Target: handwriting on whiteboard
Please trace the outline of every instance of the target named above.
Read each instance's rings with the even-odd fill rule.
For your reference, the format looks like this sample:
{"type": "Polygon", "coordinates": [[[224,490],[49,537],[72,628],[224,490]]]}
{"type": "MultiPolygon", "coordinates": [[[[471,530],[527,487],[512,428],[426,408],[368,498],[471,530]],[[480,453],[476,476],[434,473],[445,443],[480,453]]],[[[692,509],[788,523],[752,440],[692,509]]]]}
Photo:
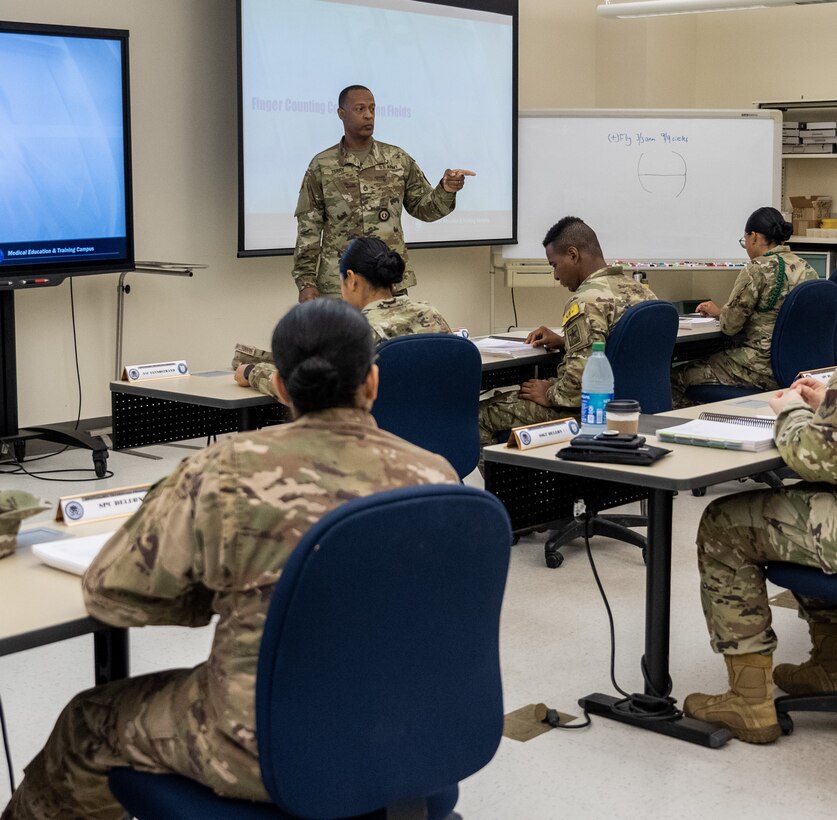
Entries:
{"type": "Polygon", "coordinates": [[[684,134],[676,134],[668,132],[640,132],[631,133],[625,132],[608,132],[607,139],[609,143],[629,147],[633,145],[643,145],[656,143],[663,144],[685,144],[689,142],[689,137],[684,134]]]}

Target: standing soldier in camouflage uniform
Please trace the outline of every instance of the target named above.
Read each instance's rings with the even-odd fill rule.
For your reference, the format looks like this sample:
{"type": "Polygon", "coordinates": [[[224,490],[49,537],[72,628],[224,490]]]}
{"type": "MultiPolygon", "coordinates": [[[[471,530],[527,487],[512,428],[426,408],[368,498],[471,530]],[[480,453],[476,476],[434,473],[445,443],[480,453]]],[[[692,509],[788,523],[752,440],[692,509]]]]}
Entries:
{"type": "Polygon", "coordinates": [[[739,241],[751,260],[737,277],[727,303],[720,309],[712,300],[698,304],[697,313],[718,318],[721,332],[734,338],[732,348],[711,355],[708,359],[695,361],[674,369],[672,376],[673,405],[676,409],[694,404],[685,397],[686,388],[699,384],[721,384],[770,390],[778,387],[773,375],[771,360],[772,335],[779,309],[790,291],[802,281],[818,278],[816,272],[804,261],[783,244],[791,235],[792,227],[775,208],[764,207],[756,210],[747,220],[744,237],[739,241]]]}
{"type": "Polygon", "coordinates": [[[415,218],[427,222],[443,218],[455,208],[455,193],[463,188],[465,176],[475,173],[461,169],[447,169],[436,188],[431,186],[414,160],[403,149],[373,140],[376,101],[368,88],[353,84],[340,92],[337,113],[344,125],[344,135],[340,143],[316,155],[310,163],[302,182],[295,214],[298,226],[293,273],[301,302],[323,295],[335,296],[341,293],[337,259],[351,237],[370,235],[377,236],[402,256],[407,267],[403,285],[408,288],[416,284],[415,275],[408,261],[401,223],[402,207],[415,218]]]}
{"type": "MultiPolygon", "coordinates": [[[[341,257],[339,266],[342,298],[361,311],[369,322],[375,346],[393,337],[418,333],[451,333],[451,328],[438,311],[427,303],[411,301],[407,295],[393,296],[393,291],[402,281],[406,264],[398,253],[389,249],[383,241],[375,237],[360,237],[351,241],[341,257]]],[[[236,367],[235,380],[242,386],[250,386],[268,395],[275,395],[272,378],[277,368],[268,358],[270,354],[249,346],[238,345],[232,365],[236,367]]]]}
{"type": "Polygon", "coordinates": [[[480,404],[480,439],[483,446],[492,444],[496,433],[517,426],[571,416],[579,417],[582,373],[595,341],[605,341],[613,327],[631,305],[656,298],[650,290],[625,274],[620,266],[607,266],[599,242],[593,230],[577,217],[567,216],[550,228],[543,242],[555,278],[573,294],[564,311],[562,320],[563,336],[543,326],[532,332],[526,341],[536,346],[564,349],[565,354],[555,377],[547,380],[530,380],[521,385],[518,393],[498,393],[480,404]]]}
{"type": "Polygon", "coordinates": [[[780,733],[773,701],[773,682],[789,694],[811,694],[837,690],[837,605],[797,596],[800,616],[808,621],[812,642],[811,659],[801,664],[781,664],[771,673],[776,636],[772,629],[763,566],[767,561],[780,561],[816,567],[832,575],[837,570],[837,374],[825,385],[809,378],[797,381],[790,389],[777,393],[770,403],[778,418],[773,433],[783,459],[804,481],[777,491],[770,489],[736,494],[713,501],[703,513],[697,536],[702,603],[714,651],[725,654],[730,690],[721,695],[690,694],[684,701],[685,714],[727,727],[735,737],[748,742],[763,743],[774,741],[780,733]]]}
{"type": "Polygon", "coordinates": [[[255,679],[260,642],[271,595],[286,560],[309,527],[344,501],[393,488],[428,483],[457,483],[457,474],[445,460],[378,429],[369,412],[376,394],[378,375],[368,324],[355,308],[334,299],[297,306],[279,322],[273,336],[279,394],[292,406],[295,422],[235,436],[190,458],[149,492],[141,508],[105,546],[83,577],[84,599],[92,616],[121,627],[155,624],[207,625],[214,613],[219,616],[209,660],[193,669],[171,670],[101,686],[77,695],[64,710],[43,751],[34,758],[2,818],[124,818],[124,813],[107,789],[107,770],[128,765],[147,771],[176,772],[202,782],[221,795],[268,801],[260,773],[255,725],[255,679]]]}

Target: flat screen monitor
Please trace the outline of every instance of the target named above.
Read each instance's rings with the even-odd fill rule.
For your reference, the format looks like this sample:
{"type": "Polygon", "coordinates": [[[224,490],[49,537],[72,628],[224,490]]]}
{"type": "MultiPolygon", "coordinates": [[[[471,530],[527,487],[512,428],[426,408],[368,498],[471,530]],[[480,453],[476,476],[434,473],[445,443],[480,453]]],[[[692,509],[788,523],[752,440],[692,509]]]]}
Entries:
{"type": "Polygon", "coordinates": [[[0,288],[58,283],[64,276],[133,269],[134,263],[131,187],[128,44],[128,31],[0,22],[0,288]]]}
{"type": "Polygon", "coordinates": [[[344,132],[336,111],[339,90],[356,83],[370,88],[376,99],[375,139],[399,146],[413,157],[433,185],[449,167],[476,171],[458,195],[455,212],[427,224],[403,214],[404,237],[411,246],[499,244],[515,241],[517,0],[280,0],[239,0],[239,256],[291,253],[296,239],[295,209],[303,175],[313,156],[338,142],[344,132]]]}

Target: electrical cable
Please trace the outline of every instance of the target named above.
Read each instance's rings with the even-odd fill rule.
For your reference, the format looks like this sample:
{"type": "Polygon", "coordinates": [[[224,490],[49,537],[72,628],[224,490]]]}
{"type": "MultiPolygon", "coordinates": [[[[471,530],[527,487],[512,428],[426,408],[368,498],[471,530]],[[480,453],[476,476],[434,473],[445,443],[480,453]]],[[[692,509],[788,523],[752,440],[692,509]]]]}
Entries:
{"type": "MultiPolygon", "coordinates": [[[[682,710],[675,708],[676,700],[670,696],[672,685],[671,677],[668,679],[665,692],[652,694],[642,693],[628,693],[618,685],[615,675],[615,629],[612,611],[594,561],[588,535],[585,532],[585,547],[589,563],[597,586],[605,606],[609,623],[610,639],[610,676],[613,687],[624,697],[612,705],[613,711],[639,716],[650,721],[679,719],[683,715],[682,710]]],[[[647,688],[654,691],[648,676],[644,656],[641,667],[644,682],[647,688]]]]}
{"type": "Polygon", "coordinates": [[[12,794],[16,788],[7,728],[2,703],[2,699],[0,699],[0,729],[2,729],[2,733],[3,745],[6,758],[9,782],[12,794]]]}
{"type": "Polygon", "coordinates": [[[514,320],[514,324],[509,326],[506,331],[508,332],[518,327],[518,318],[516,304],[514,288],[510,288],[514,320]]]}

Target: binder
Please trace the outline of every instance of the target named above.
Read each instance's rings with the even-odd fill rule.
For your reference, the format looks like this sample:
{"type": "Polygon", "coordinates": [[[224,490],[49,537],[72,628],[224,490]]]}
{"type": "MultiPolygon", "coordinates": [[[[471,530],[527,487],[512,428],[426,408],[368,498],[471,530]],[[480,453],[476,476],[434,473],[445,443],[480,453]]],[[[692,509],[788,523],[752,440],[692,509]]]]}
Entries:
{"type": "Polygon", "coordinates": [[[703,412],[698,419],[656,431],[659,440],[668,442],[725,449],[759,452],[771,448],[773,444],[772,429],[776,418],[764,416],[751,417],[730,415],[721,413],[703,412]]]}

